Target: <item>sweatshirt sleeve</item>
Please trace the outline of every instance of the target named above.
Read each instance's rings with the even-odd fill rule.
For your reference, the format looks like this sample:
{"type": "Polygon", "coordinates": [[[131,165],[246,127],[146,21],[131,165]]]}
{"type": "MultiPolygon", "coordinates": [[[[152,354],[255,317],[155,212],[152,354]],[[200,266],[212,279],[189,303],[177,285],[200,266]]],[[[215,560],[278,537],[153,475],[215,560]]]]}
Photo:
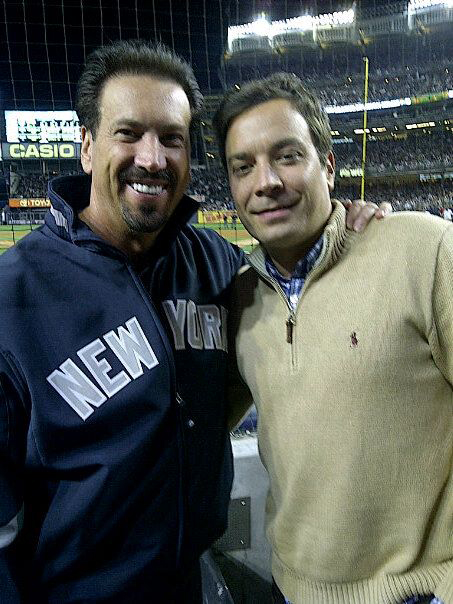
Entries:
{"type": "Polygon", "coordinates": [[[453,225],[449,225],[445,231],[439,245],[434,280],[432,297],[433,303],[433,326],[432,330],[433,340],[433,356],[436,363],[443,375],[453,388],[453,225]]]}
{"type": "Polygon", "coordinates": [[[24,465],[28,422],[26,416],[25,407],[21,396],[18,377],[10,361],[4,356],[0,354],[0,506],[0,591],[2,604],[15,604],[21,602],[20,590],[23,585],[21,563],[23,556],[19,550],[18,539],[22,524],[23,510],[23,485],[24,465]]]}

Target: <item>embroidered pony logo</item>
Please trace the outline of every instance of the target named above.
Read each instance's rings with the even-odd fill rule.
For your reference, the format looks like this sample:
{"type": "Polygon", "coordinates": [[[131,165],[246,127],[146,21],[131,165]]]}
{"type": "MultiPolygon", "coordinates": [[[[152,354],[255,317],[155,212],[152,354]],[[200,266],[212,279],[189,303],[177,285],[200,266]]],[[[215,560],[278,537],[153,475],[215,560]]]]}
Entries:
{"type": "Polygon", "coordinates": [[[356,332],[355,331],[350,334],[351,343],[350,346],[352,348],[357,348],[359,343],[356,332]]]}

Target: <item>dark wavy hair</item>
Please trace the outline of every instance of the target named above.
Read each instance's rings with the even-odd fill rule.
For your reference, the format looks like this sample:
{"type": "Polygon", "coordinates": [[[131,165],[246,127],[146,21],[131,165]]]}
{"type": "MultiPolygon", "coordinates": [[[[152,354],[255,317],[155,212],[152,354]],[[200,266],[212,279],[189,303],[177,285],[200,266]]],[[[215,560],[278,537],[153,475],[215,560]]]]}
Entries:
{"type": "Polygon", "coordinates": [[[104,85],[110,78],[120,75],[148,75],[176,82],[182,87],[188,98],[191,111],[191,128],[192,132],[198,121],[203,104],[203,98],[191,66],[162,43],[153,44],[140,40],[128,40],[115,42],[96,50],[89,56],[77,86],[76,109],[80,123],[95,136],[100,120],[99,101],[104,85]]]}
{"type": "Polygon", "coordinates": [[[315,147],[322,165],[326,165],[326,158],[332,147],[331,131],[328,117],[316,96],[304,86],[300,78],[293,74],[281,72],[265,78],[250,81],[246,83],[239,89],[233,89],[226,93],[217,110],[213,119],[213,124],[223,165],[227,169],[225,150],[225,144],[228,130],[233,120],[243,112],[261,103],[275,99],[284,99],[290,101],[296,110],[305,118],[315,147]]]}

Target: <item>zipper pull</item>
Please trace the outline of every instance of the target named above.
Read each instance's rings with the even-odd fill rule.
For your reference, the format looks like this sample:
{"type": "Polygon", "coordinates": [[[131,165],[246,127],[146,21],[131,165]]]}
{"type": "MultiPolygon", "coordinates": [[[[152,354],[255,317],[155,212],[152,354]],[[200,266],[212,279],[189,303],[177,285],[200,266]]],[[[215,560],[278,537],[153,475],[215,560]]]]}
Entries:
{"type": "Polygon", "coordinates": [[[292,344],[293,338],[293,327],[294,327],[296,323],[294,318],[291,314],[286,322],[286,339],[287,343],[292,344]]]}

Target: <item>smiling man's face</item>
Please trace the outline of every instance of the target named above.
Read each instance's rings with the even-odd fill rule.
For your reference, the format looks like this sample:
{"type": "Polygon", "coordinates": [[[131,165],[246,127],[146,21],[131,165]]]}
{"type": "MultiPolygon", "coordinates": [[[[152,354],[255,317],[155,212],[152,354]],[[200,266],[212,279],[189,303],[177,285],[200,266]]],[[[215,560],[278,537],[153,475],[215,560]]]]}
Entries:
{"type": "Polygon", "coordinates": [[[126,75],[112,77],[105,84],[99,100],[100,122],[95,136],[83,129],[82,164],[85,171],[92,176],[92,184],[90,202],[90,216],[101,232],[107,232],[120,239],[130,233],[141,233],[152,234],[153,240],[166,223],[183,195],[189,181],[189,130],[191,117],[189,102],[184,90],[175,82],[145,75],[126,75]]]}
{"type": "Polygon", "coordinates": [[[252,107],[234,118],[228,130],[226,141],[226,153],[230,186],[239,216],[249,232],[263,244],[271,256],[279,256],[280,250],[293,249],[295,255],[301,257],[320,235],[328,219],[332,209],[330,197],[334,182],[334,159],[332,153],[327,154],[325,166],[321,163],[305,119],[288,100],[274,99],[252,107]]]}

